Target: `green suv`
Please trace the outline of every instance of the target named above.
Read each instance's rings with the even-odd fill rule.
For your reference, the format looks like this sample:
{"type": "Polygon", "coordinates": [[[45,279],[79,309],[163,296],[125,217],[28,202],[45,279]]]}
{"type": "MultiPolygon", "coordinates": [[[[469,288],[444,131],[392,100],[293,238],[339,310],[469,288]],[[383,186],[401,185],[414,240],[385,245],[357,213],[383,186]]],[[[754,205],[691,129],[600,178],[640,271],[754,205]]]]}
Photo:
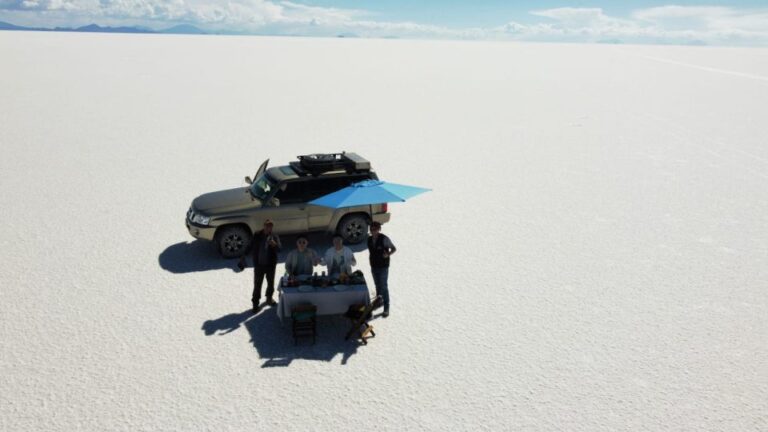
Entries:
{"type": "Polygon", "coordinates": [[[300,155],[297,160],[283,166],[267,168],[269,159],[261,165],[254,178],[246,177],[247,186],[204,194],[194,199],[186,217],[186,225],[189,232],[194,238],[213,241],[224,258],[241,256],[249,246],[253,232],[261,229],[265,220],[270,219],[274,222],[274,230],[279,234],[291,234],[321,231],[340,234],[347,243],[358,243],[365,240],[369,224],[373,221],[384,223],[389,221],[390,217],[386,203],[335,209],[307,204],[312,200],[331,193],[360,181],[378,178],[367,160],[354,153],[300,155]]]}

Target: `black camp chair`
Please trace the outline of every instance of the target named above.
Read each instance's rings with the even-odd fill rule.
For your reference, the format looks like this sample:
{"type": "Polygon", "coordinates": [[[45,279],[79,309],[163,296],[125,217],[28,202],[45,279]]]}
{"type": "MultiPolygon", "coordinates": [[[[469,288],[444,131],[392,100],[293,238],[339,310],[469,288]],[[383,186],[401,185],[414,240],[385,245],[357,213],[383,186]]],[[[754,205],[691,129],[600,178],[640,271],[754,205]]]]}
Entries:
{"type": "Polygon", "coordinates": [[[291,307],[292,327],[292,331],[295,343],[298,344],[298,337],[311,336],[314,344],[316,341],[316,313],[317,309],[315,305],[309,304],[302,304],[291,307]]]}
{"type": "Polygon", "coordinates": [[[377,308],[383,306],[383,298],[379,295],[367,305],[363,304],[352,304],[344,315],[350,320],[351,326],[344,339],[348,340],[353,336],[361,341],[364,345],[367,345],[367,339],[371,337],[375,337],[375,333],[372,326],[368,322],[372,317],[372,311],[377,308]]]}

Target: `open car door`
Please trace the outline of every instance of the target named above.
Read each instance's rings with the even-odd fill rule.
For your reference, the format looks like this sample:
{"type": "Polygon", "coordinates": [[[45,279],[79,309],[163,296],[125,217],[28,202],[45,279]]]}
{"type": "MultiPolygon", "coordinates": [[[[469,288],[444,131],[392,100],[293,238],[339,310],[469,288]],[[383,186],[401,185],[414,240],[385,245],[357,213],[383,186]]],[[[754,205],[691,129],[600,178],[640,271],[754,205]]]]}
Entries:
{"type": "Polygon", "coordinates": [[[253,179],[255,181],[265,172],[268,165],[269,159],[267,159],[261,164],[255,175],[253,179]]]}

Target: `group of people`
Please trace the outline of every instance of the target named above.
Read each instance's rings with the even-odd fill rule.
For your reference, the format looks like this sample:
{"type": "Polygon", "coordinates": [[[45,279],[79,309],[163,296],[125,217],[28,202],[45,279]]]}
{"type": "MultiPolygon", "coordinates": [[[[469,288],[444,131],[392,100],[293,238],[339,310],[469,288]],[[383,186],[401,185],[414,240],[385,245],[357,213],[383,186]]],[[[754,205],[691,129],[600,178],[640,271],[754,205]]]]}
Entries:
{"type": "MultiPolygon", "coordinates": [[[[273,298],[276,267],[282,246],[279,236],[273,232],[274,224],[271,220],[266,220],[262,229],[254,234],[248,250],[240,259],[237,266],[242,270],[246,265],[246,255],[252,255],[254,267],[254,286],[252,295],[253,313],[257,313],[261,307],[261,288],[265,278],[267,279],[266,304],[270,306],[277,304],[273,298]]],[[[343,245],[343,238],[339,235],[333,236],[333,246],[328,249],[322,257],[309,247],[309,242],[307,236],[301,235],[297,238],[295,249],[288,253],[285,260],[285,269],[288,276],[312,275],[315,266],[325,265],[329,276],[345,273],[350,275],[357,262],[351,249],[343,245]]],[[[383,317],[389,316],[388,272],[391,256],[397,250],[391,240],[381,232],[381,223],[373,221],[370,227],[370,235],[368,239],[369,262],[377,296],[381,295],[383,299],[383,317]]]]}

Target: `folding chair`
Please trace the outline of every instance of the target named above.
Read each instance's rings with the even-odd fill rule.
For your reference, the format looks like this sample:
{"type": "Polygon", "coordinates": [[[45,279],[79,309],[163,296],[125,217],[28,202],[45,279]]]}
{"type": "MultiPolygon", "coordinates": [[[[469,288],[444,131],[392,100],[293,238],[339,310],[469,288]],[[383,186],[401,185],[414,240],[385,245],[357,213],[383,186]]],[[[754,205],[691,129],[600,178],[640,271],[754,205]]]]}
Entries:
{"type": "Polygon", "coordinates": [[[375,337],[373,326],[368,323],[372,316],[372,311],[383,304],[383,297],[378,296],[367,305],[361,304],[354,304],[349,307],[345,315],[351,321],[351,326],[344,339],[347,340],[354,336],[358,339],[365,345],[367,345],[367,339],[371,337],[375,337]]]}
{"type": "Polygon", "coordinates": [[[313,340],[313,345],[316,341],[316,313],[317,309],[315,305],[309,304],[302,304],[291,307],[292,327],[292,331],[295,342],[297,345],[299,337],[311,336],[313,340]]]}

